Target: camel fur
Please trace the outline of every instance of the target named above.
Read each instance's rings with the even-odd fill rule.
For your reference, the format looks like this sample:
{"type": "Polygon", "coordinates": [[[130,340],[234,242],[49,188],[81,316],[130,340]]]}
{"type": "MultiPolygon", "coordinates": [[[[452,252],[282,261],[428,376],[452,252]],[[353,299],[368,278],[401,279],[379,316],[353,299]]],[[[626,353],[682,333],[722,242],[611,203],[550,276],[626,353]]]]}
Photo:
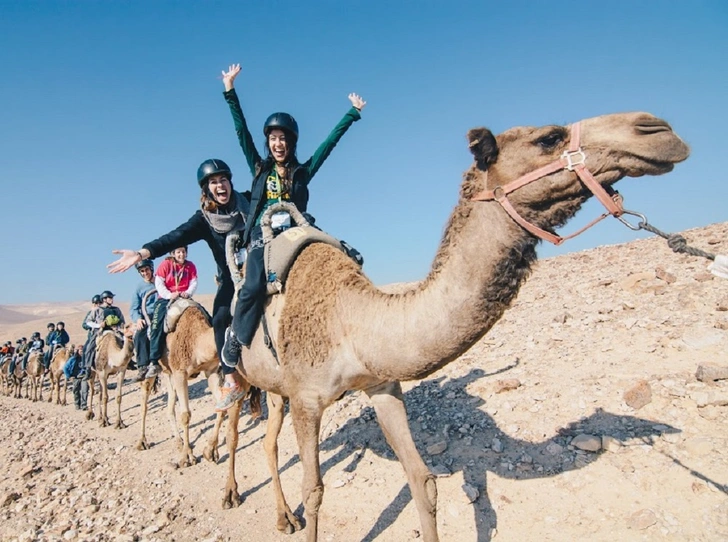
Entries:
{"type": "Polygon", "coordinates": [[[67,390],[68,384],[67,379],[63,370],[64,366],[75,350],[75,345],[69,344],[64,347],[57,347],[54,353],[49,367],[50,389],[48,402],[53,403],[53,393],[56,392],[56,404],[64,406],[67,405],[67,390]],[[61,400],[61,389],[63,392],[63,397],[61,400]],[[61,386],[61,380],[63,383],[61,386]]]}
{"type": "Polygon", "coordinates": [[[113,428],[119,429],[127,427],[122,421],[121,412],[122,390],[126,368],[133,355],[133,334],[131,324],[125,324],[123,332],[123,345],[119,346],[116,332],[105,332],[97,340],[96,348],[95,367],[89,380],[88,412],[87,419],[93,418],[93,403],[95,380],[99,381],[100,385],[99,414],[99,426],[104,427],[111,425],[107,416],[108,396],[108,380],[110,376],[116,375],[117,379],[116,392],[117,418],[113,428]]]}
{"type": "Polygon", "coordinates": [[[33,402],[42,401],[42,390],[45,373],[45,368],[43,364],[43,353],[39,351],[34,351],[29,356],[26,368],[26,374],[28,378],[26,385],[30,387],[30,397],[33,402]]]}
{"type": "MultiPolygon", "coordinates": [[[[402,464],[420,518],[422,539],[426,542],[438,541],[436,480],[419,455],[409,428],[399,381],[423,379],[452,361],[487,333],[513,301],[536,258],[537,239],[511,219],[497,201],[471,201],[470,197],[487,188],[494,189],[556,160],[569,147],[569,126],[516,127],[496,136],[483,127],[469,131],[468,140],[474,162],[465,173],[458,202],[450,219],[428,276],[421,284],[404,293],[390,294],[380,291],[345,254],[325,244],[313,244],[304,249],[290,271],[285,293],[269,299],[265,314],[277,347],[279,362],[272,356],[258,331],[250,348],[244,348],[238,370],[249,383],[269,392],[269,422],[264,444],[276,493],[280,487],[276,441],[284,413],[284,398],[288,398],[303,469],[302,494],[308,542],[317,541],[319,512],[324,492],[319,463],[319,433],[323,411],[348,390],[364,390],[371,399],[385,437],[402,464]]],[[[625,176],[662,175],[689,156],[689,149],[664,121],[644,112],[599,116],[581,121],[581,146],[586,156],[586,165],[602,186],[609,187],[625,176]]],[[[591,195],[573,171],[559,170],[523,187],[507,196],[521,216],[548,232],[566,223],[591,195]]],[[[284,500],[277,500],[277,529],[290,533],[301,526],[284,500]]],[[[231,421],[237,422],[236,410],[230,409],[231,421]]]]}
{"type": "MultiPolygon", "coordinates": [[[[218,400],[220,380],[217,370],[220,364],[216,348],[213,329],[204,308],[196,303],[184,310],[177,322],[174,330],[166,335],[166,350],[160,362],[167,382],[168,396],[167,409],[172,435],[180,451],[178,467],[187,467],[197,462],[191,447],[189,433],[191,414],[189,399],[188,381],[197,377],[200,373],[204,373],[214,397],[218,400]],[[177,400],[180,404],[179,423],[175,414],[177,400]],[[179,424],[182,426],[181,437],[179,424]]],[[[142,384],[141,413],[141,434],[136,446],[138,450],[145,450],[150,447],[145,434],[148,402],[152,389],[152,379],[147,379],[142,384]]],[[[219,457],[217,450],[219,428],[224,416],[218,413],[215,429],[205,452],[205,457],[216,462],[219,457]]],[[[227,446],[233,446],[229,438],[227,446]]]]}

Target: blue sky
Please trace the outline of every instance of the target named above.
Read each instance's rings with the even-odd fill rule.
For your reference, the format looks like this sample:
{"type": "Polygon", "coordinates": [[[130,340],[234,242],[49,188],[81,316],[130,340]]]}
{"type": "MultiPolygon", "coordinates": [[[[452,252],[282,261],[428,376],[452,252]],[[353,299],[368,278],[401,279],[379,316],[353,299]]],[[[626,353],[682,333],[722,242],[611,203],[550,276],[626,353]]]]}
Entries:
{"type": "MultiPolygon", "coordinates": [[[[251,181],[222,94],[220,71],[236,61],[244,67],[235,84],[254,135],[270,112],[282,109],[295,115],[301,128],[298,157],[306,160],[348,108],[347,93],[356,91],[368,101],[362,120],[351,128],[312,182],[309,208],[324,229],[356,246],[366,256],[365,270],[375,283],[419,280],[427,274],[446,221],[456,201],[461,175],[471,162],[464,136],[469,128],[485,125],[497,133],[514,126],[562,123],[611,112],[643,110],[665,118],[692,147],[692,157],[666,176],[625,181],[619,185],[627,207],[645,213],[653,225],[670,232],[727,220],[728,177],[723,170],[728,122],[728,3],[661,1],[562,2],[378,1],[147,2],[0,0],[0,180],[2,184],[0,304],[86,299],[105,288],[128,300],[139,277],[133,271],[113,276],[105,272],[114,248],[137,248],[185,221],[198,208],[197,165],[208,157],[222,158],[233,167],[235,188],[248,189],[251,181]]],[[[560,248],[540,246],[541,257],[640,238],[615,220],[608,220],[560,248]]],[[[199,267],[201,292],[213,293],[215,267],[206,244],[190,246],[189,258],[199,267]]],[[[565,230],[571,231],[602,211],[592,201],[565,230]]]]}

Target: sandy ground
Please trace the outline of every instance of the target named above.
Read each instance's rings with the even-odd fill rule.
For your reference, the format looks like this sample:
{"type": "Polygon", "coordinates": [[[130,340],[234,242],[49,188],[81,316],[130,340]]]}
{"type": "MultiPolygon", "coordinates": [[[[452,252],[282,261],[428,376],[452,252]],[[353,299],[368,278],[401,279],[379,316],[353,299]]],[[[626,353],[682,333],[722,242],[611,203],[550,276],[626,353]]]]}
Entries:
{"type": "MultiPolygon", "coordinates": [[[[442,541],[502,541],[728,540],[728,380],[701,383],[694,375],[699,364],[728,365],[728,281],[707,274],[705,259],[673,254],[658,238],[541,260],[506,316],[476,346],[431,378],[404,386],[412,431],[422,456],[438,477],[438,524],[442,541]]],[[[265,422],[254,422],[244,413],[237,457],[237,476],[243,503],[234,510],[220,509],[228,458],[224,443],[219,466],[200,458],[214,417],[211,396],[204,380],[192,382],[192,437],[200,463],[184,470],[173,467],[176,455],[164,409],[164,388],[153,400],[146,436],[155,444],[148,452],[135,450],[140,415],[138,386],[129,379],[123,389],[122,413],[128,429],[100,428],[73,408],[1,396],[0,455],[0,540],[305,540],[306,530],[287,536],[275,531],[273,494],[261,444],[265,422]]],[[[353,392],[330,408],[323,419],[321,464],[326,488],[320,519],[320,541],[421,540],[418,519],[402,469],[385,442],[365,395],[353,392]]],[[[281,477],[289,503],[300,514],[301,467],[288,417],[280,438],[281,477]]],[[[690,243],[711,252],[728,255],[728,222],[685,233],[690,243]]],[[[0,339],[12,338],[45,322],[46,312],[39,319],[18,322],[29,308],[7,307],[11,318],[0,326],[0,339]]],[[[84,302],[62,318],[86,314],[84,302]]]]}

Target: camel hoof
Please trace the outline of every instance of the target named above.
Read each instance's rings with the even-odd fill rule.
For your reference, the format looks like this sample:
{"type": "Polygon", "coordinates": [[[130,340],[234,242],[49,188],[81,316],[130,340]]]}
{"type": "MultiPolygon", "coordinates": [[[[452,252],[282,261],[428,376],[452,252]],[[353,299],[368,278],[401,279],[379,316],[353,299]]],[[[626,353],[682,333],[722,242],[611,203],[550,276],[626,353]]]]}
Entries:
{"type": "Polygon", "coordinates": [[[86,415],[86,419],[89,420],[93,420],[95,416],[93,412],[94,411],[87,411],[86,415]]]}
{"type": "Polygon", "coordinates": [[[293,533],[302,529],[302,525],[300,521],[291,511],[285,513],[285,515],[279,518],[276,526],[279,531],[285,534],[289,535],[293,533]]]}
{"type": "Polygon", "coordinates": [[[226,490],[226,493],[223,498],[222,505],[223,509],[229,509],[238,507],[241,503],[241,499],[236,490],[226,490]]]}
{"type": "Polygon", "coordinates": [[[127,428],[127,426],[122,420],[118,420],[114,426],[115,429],[123,429],[127,428]]]}
{"type": "Polygon", "coordinates": [[[197,463],[197,460],[191,450],[182,455],[181,459],[178,463],[178,468],[186,468],[191,466],[197,463]]]}
{"type": "Polygon", "coordinates": [[[142,451],[148,450],[151,447],[146,439],[142,439],[137,442],[136,447],[137,450],[142,451]]]}
{"type": "Polygon", "coordinates": [[[110,424],[107,418],[101,418],[99,422],[99,426],[102,427],[108,427],[110,424]]]}
{"type": "Polygon", "coordinates": [[[219,451],[217,447],[206,447],[203,452],[203,455],[206,460],[214,463],[218,463],[219,459],[219,451]]]}

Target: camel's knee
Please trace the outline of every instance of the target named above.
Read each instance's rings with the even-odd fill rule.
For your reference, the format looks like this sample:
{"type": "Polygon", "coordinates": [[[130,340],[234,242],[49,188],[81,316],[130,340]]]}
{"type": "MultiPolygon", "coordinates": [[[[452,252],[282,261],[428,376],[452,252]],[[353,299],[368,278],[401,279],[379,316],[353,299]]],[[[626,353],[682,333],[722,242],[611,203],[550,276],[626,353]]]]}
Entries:
{"type": "Polygon", "coordinates": [[[191,413],[188,411],[182,411],[180,414],[180,420],[183,425],[184,426],[188,426],[190,422],[191,417],[191,413]]]}
{"type": "Polygon", "coordinates": [[[431,509],[431,513],[434,513],[437,507],[437,488],[435,476],[429,474],[426,478],[424,483],[425,495],[431,509]]]}
{"type": "Polygon", "coordinates": [[[320,485],[313,488],[304,499],[304,506],[307,513],[313,513],[317,514],[323,500],[324,487],[320,485]]]}

